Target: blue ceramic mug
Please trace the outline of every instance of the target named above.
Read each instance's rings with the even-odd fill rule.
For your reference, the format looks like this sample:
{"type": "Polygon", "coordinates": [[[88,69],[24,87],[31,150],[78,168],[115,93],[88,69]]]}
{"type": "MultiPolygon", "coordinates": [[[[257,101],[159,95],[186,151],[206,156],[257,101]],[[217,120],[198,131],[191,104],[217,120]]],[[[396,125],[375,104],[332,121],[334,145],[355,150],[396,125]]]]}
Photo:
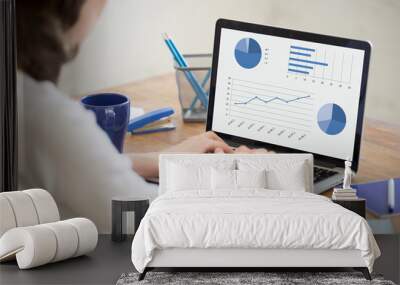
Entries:
{"type": "Polygon", "coordinates": [[[94,112],[96,117],[97,124],[107,133],[112,142],[119,152],[122,152],[124,139],[129,121],[130,113],[130,102],[129,98],[123,95],[114,93],[104,93],[100,94],[96,94],[87,96],[81,99],[81,102],[85,108],[94,112]]]}

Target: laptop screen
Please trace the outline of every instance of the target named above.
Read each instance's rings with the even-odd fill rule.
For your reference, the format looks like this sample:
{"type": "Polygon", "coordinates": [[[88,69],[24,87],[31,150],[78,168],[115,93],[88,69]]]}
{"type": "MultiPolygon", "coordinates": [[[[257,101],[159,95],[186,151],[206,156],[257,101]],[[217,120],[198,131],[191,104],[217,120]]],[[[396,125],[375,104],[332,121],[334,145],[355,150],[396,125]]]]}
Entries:
{"type": "Polygon", "coordinates": [[[238,30],[222,28],[220,34],[218,62],[212,120],[212,131],[317,154],[338,159],[353,159],[363,72],[364,50],[290,38],[261,34],[238,30]]]}

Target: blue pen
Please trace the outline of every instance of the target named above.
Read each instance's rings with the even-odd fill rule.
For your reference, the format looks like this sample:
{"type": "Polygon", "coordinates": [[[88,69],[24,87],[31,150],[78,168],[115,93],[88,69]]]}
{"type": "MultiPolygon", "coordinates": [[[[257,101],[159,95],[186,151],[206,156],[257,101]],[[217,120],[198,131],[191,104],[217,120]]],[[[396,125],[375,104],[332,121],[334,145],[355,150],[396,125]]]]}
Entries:
{"type": "MultiPolygon", "coordinates": [[[[198,84],[198,81],[193,73],[189,71],[186,71],[191,78],[193,83],[192,86],[194,88],[197,95],[193,101],[193,108],[195,103],[199,98],[201,100],[203,105],[206,107],[208,106],[208,97],[207,93],[203,90],[203,85],[198,84]]],[[[168,42],[169,42],[173,50],[177,56],[181,65],[181,67],[188,67],[188,65],[185,60],[183,56],[179,51],[172,40],[173,39],[168,38],[168,42]]]]}
{"type": "MultiPolygon", "coordinates": [[[[202,103],[205,107],[208,105],[208,101],[207,94],[205,93],[195,77],[192,72],[188,71],[184,71],[184,73],[189,82],[192,86],[192,87],[197,94],[196,99],[198,96],[202,103]]],[[[165,41],[167,45],[180,67],[188,67],[188,66],[182,55],[180,53],[171,39],[169,38],[167,34],[163,34],[165,41]]]]}
{"type": "MultiPolygon", "coordinates": [[[[204,106],[207,107],[208,105],[208,100],[207,95],[202,88],[195,77],[192,72],[188,71],[184,71],[184,73],[189,82],[196,93],[197,94],[196,98],[198,97],[204,106]]],[[[180,67],[188,67],[187,63],[186,62],[183,57],[178,50],[171,39],[169,38],[167,34],[163,34],[164,39],[167,46],[177,62],[180,67]]]]}
{"type": "MultiPolygon", "coordinates": [[[[209,69],[204,78],[201,84],[201,87],[204,88],[208,81],[211,75],[211,69],[209,69]]],[[[197,103],[198,96],[196,94],[196,96],[192,102],[189,108],[190,112],[194,108],[196,103],[197,103]]],[[[207,92],[206,94],[208,95],[207,92]]]]}

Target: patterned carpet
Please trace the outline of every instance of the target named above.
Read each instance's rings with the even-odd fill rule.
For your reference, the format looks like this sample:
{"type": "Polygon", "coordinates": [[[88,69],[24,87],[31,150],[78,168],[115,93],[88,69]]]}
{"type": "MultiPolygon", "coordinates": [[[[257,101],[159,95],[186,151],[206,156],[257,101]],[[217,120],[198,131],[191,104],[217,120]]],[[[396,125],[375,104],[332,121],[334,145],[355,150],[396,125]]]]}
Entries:
{"type": "Polygon", "coordinates": [[[306,284],[343,285],[352,284],[356,285],[360,284],[387,285],[396,285],[393,282],[385,280],[380,276],[372,275],[373,281],[366,280],[361,273],[357,272],[148,272],[144,280],[138,282],[138,273],[134,273],[122,274],[116,285],[132,285],[141,284],[139,285],[154,284],[160,285],[169,284],[173,285],[196,284],[230,285],[263,284],[271,285],[282,284],[289,285],[306,284]]]}

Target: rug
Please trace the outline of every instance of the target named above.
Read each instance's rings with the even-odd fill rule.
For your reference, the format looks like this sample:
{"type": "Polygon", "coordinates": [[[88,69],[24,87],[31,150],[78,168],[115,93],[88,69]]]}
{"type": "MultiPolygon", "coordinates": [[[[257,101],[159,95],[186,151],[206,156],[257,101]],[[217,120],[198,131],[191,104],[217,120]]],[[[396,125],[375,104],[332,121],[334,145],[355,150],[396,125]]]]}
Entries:
{"type": "Polygon", "coordinates": [[[366,280],[361,273],[357,272],[148,272],[144,280],[138,281],[138,273],[132,273],[122,274],[116,284],[119,285],[142,285],[153,284],[162,285],[166,284],[177,285],[195,284],[232,285],[262,284],[271,285],[289,285],[306,284],[343,285],[352,284],[395,285],[392,281],[384,280],[382,276],[378,275],[372,275],[373,281],[366,280]]]}

